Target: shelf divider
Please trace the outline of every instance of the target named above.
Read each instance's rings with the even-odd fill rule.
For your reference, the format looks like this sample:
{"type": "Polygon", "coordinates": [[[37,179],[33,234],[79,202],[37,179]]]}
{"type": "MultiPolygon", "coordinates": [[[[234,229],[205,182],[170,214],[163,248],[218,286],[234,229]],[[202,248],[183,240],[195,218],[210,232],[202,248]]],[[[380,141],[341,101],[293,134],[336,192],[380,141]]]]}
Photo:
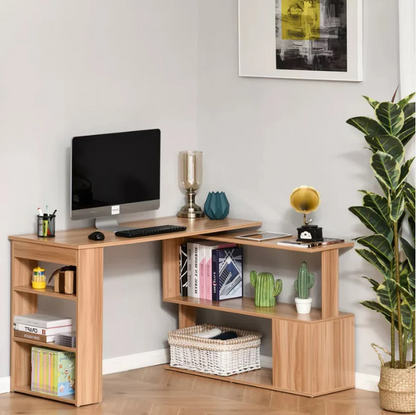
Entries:
{"type": "Polygon", "coordinates": [[[75,294],[69,294],[57,293],[55,292],[53,287],[52,286],[48,286],[47,285],[45,289],[34,289],[29,285],[25,285],[21,286],[18,286],[14,287],[14,291],[18,292],[27,293],[35,295],[47,296],[50,297],[63,299],[68,300],[76,301],[77,298],[75,294]]]}

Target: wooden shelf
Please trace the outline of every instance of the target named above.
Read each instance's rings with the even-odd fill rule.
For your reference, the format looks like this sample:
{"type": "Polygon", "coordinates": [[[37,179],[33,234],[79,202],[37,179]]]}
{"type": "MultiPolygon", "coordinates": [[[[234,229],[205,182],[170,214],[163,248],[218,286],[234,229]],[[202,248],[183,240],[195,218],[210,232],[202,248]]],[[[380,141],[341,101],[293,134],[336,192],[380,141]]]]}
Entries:
{"type": "MultiPolygon", "coordinates": [[[[255,307],[253,298],[246,297],[228,300],[219,301],[213,301],[189,297],[173,297],[171,298],[165,298],[164,301],[167,302],[194,307],[214,310],[263,318],[294,321],[298,322],[311,323],[323,321],[320,308],[312,308],[311,313],[306,315],[301,315],[296,312],[295,304],[277,302],[276,307],[255,307]]],[[[340,312],[336,318],[353,316],[352,314],[340,312]]]]}
{"type": "Polygon", "coordinates": [[[168,365],[164,365],[165,369],[183,373],[225,381],[247,385],[257,387],[269,389],[274,389],[272,382],[272,369],[263,368],[256,370],[240,374],[224,377],[226,376],[221,376],[208,374],[194,371],[172,367],[168,365]]]}
{"type": "Polygon", "coordinates": [[[347,241],[345,242],[328,245],[320,247],[308,248],[301,248],[294,246],[283,246],[278,244],[278,242],[288,241],[297,239],[293,237],[277,239],[261,242],[247,240],[236,238],[236,236],[247,234],[249,231],[245,230],[245,231],[226,232],[214,234],[203,235],[199,235],[197,239],[203,239],[213,241],[240,244],[238,245],[252,246],[264,248],[269,248],[288,251],[300,252],[309,254],[314,253],[320,253],[328,251],[354,247],[354,242],[347,241]]]}
{"type": "Polygon", "coordinates": [[[30,286],[29,285],[25,286],[20,286],[14,287],[14,291],[32,294],[35,295],[39,295],[57,298],[76,301],[77,298],[76,295],[58,293],[54,292],[54,288],[52,286],[48,286],[47,285],[45,289],[34,289],[30,286]]]}
{"type": "Polygon", "coordinates": [[[67,347],[65,346],[57,345],[54,343],[46,343],[34,340],[27,339],[18,337],[13,337],[14,342],[23,343],[29,344],[35,346],[47,348],[63,351],[71,352],[76,353],[76,348],[67,347]]]}
{"type": "Polygon", "coordinates": [[[24,385],[26,386],[22,386],[14,387],[13,392],[16,392],[34,396],[43,398],[57,401],[74,405],[75,403],[75,395],[60,396],[60,397],[53,395],[40,392],[32,391],[30,386],[28,385],[24,385]]]}

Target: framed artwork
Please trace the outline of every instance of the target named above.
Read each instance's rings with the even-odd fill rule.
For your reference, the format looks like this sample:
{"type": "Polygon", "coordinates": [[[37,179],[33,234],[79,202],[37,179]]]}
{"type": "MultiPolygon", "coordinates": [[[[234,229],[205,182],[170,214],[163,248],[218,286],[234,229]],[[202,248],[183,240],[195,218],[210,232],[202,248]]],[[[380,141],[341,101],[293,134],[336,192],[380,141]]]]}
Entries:
{"type": "Polygon", "coordinates": [[[362,81],[362,0],[239,0],[239,75],[245,77],[255,77],[347,81],[362,81]]]}

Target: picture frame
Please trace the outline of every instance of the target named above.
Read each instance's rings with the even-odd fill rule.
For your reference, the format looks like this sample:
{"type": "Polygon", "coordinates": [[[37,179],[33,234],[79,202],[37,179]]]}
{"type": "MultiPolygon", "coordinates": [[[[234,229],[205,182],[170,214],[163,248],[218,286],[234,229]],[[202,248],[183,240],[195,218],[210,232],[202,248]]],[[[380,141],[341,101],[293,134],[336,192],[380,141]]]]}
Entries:
{"type": "Polygon", "coordinates": [[[244,77],[252,77],[360,82],[363,78],[363,53],[362,0],[304,0],[239,0],[238,9],[239,33],[239,76],[244,77]],[[344,10],[338,4],[343,4],[344,10]]]}

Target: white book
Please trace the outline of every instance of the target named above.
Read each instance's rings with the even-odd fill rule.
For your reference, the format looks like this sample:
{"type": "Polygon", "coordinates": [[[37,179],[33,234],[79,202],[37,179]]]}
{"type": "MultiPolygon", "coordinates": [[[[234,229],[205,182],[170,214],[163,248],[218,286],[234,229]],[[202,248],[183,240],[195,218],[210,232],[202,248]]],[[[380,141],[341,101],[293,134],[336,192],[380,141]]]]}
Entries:
{"type": "Polygon", "coordinates": [[[72,325],[62,326],[54,328],[42,328],[35,326],[28,325],[16,323],[15,322],[13,326],[15,330],[16,330],[39,335],[50,336],[54,335],[58,333],[65,333],[70,332],[74,329],[72,325]]]}
{"type": "Polygon", "coordinates": [[[193,269],[194,285],[194,289],[193,293],[195,298],[200,298],[200,288],[199,267],[199,243],[194,243],[193,246],[193,269]]]}
{"type": "Polygon", "coordinates": [[[43,314],[34,313],[32,314],[22,315],[18,316],[14,316],[14,323],[19,324],[24,324],[41,328],[53,328],[65,326],[72,325],[72,319],[58,316],[47,315],[43,314]]]}

